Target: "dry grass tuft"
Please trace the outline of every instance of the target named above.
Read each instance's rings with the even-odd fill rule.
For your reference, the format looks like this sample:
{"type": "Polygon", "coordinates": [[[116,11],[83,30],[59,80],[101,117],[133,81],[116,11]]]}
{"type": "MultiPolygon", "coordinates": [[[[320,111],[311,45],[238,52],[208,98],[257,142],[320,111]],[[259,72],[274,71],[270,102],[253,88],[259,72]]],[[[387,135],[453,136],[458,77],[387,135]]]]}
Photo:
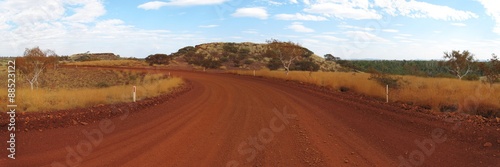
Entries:
{"type": "MultiPolygon", "coordinates": [[[[32,91],[27,88],[19,88],[16,93],[18,107],[20,111],[32,112],[35,111],[48,111],[88,107],[101,104],[109,104],[121,102],[132,102],[132,86],[128,85],[121,85],[119,86],[113,86],[105,88],[92,88],[70,89],[60,89],[51,91],[47,89],[37,89],[32,91]]],[[[169,92],[173,89],[183,84],[183,80],[179,78],[172,78],[170,79],[162,79],[148,82],[137,86],[137,98],[138,100],[150,97],[158,96],[169,92]]],[[[5,97],[2,96],[2,102],[5,97]]]]}
{"type": "MultiPolygon", "coordinates": [[[[495,110],[500,109],[500,85],[496,84],[491,87],[478,81],[462,81],[457,79],[441,78],[427,78],[412,76],[397,76],[408,82],[397,89],[390,90],[390,101],[394,102],[397,101],[415,103],[413,104],[430,106],[433,110],[437,111],[441,110],[444,106],[453,106],[466,112],[474,114],[480,114],[477,110],[485,107],[496,108],[495,110]]],[[[385,87],[379,84],[373,80],[369,80],[371,74],[365,73],[322,72],[315,72],[291,71],[287,77],[283,71],[277,71],[261,70],[256,72],[257,76],[294,80],[317,85],[330,87],[342,91],[349,90],[375,97],[381,98],[385,98],[385,87]]],[[[233,71],[231,72],[245,75],[253,75],[253,71],[233,71]]],[[[496,116],[500,116],[500,112],[496,112],[496,116]]],[[[494,114],[489,116],[495,116],[494,114]]]]}

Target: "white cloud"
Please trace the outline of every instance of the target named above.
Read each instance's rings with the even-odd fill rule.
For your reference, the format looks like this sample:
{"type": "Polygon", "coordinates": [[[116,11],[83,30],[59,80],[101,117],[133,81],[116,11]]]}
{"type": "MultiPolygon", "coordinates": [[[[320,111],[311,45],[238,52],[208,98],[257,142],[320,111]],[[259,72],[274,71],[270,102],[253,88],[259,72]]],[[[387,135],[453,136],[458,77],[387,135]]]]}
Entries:
{"type": "Polygon", "coordinates": [[[297,0],[290,0],[290,3],[295,4],[299,3],[298,2],[297,0]]]}
{"type": "Polygon", "coordinates": [[[21,55],[25,48],[39,46],[44,49],[50,49],[55,50],[57,54],[66,55],[88,51],[95,52],[112,52],[125,56],[142,57],[150,53],[157,53],[167,50],[176,50],[180,47],[199,42],[207,42],[204,38],[197,34],[191,34],[188,32],[171,32],[167,30],[147,30],[139,29],[127,24],[123,20],[117,19],[105,19],[101,16],[106,13],[102,0],[61,0],[55,1],[7,0],[5,1],[0,1],[0,34],[2,34],[2,39],[0,42],[0,56],[16,56],[21,55]]]}
{"type": "Polygon", "coordinates": [[[493,18],[496,22],[496,24],[494,28],[493,27],[493,32],[497,33],[495,34],[500,34],[500,1],[496,0],[478,0],[484,7],[486,10],[486,14],[487,14],[493,18]]]}
{"type": "Polygon", "coordinates": [[[466,24],[462,23],[451,23],[451,25],[459,27],[463,27],[468,26],[466,24]]]}
{"type": "Polygon", "coordinates": [[[296,32],[307,33],[314,32],[314,30],[310,28],[305,27],[303,24],[304,23],[298,22],[293,22],[292,24],[287,27],[287,29],[290,29],[296,32]]]}
{"type": "Polygon", "coordinates": [[[268,1],[267,1],[270,5],[279,6],[283,5],[286,3],[280,2],[278,2],[270,0],[268,1]]]}
{"type": "Polygon", "coordinates": [[[159,1],[152,1],[150,2],[149,2],[139,5],[138,8],[146,10],[156,10],[164,6],[167,6],[168,3],[167,2],[159,1]]]}
{"type": "Polygon", "coordinates": [[[316,36],[313,36],[313,37],[325,40],[338,42],[339,41],[346,41],[346,39],[340,38],[330,35],[320,35],[316,36]]]}
{"type": "Polygon", "coordinates": [[[388,42],[388,40],[375,35],[368,32],[362,31],[349,31],[345,32],[346,36],[353,38],[356,42],[388,42]]]}
{"type": "Polygon", "coordinates": [[[337,26],[340,28],[347,29],[359,30],[364,31],[372,31],[376,30],[374,28],[366,27],[361,27],[349,25],[347,25],[343,24],[345,25],[341,25],[337,26]]]}
{"type": "Polygon", "coordinates": [[[221,4],[229,0],[171,0],[167,2],[163,1],[152,1],[144,3],[138,6],[138,8],[146,10],[156,10],[162,7],[167,6],[191,6],[208,5],[212,5],[221,4]]]}
{"type": "Polygon", "coordinates": [[[383,29],[382,31],[384,32],[395,33],[399,32],[399,30],[393,29],[383,29]]]}
{"type": "Polygon", "coordinates": [[[201,25],[198,27],[203,28],[214,28],[219,26],[220,25],[215,25],[211,24],[213,25],[201,25]]]}
{"type": "Polygon", "coordinates": [[[293,20],[310,21],[323,21],[328,20],[324,17],[312,15],[310,15],[298,13],[294,14],[281,14],[275,15],[275,18],[279,20],[293,20]]]}
{"type": "Polygon", "coordinates": [[[322,14],[329,17],[333,17],[341,19],[353,19],[357,20],[368,19],[380,19],[383,17],[375,10],[369,8],[370,4],[368,0],[353,0],[349,1],[345,0],[342,1],[336,0],[332,1],[319,1],[307,7],[304,11],[317,14],[322,14]]]}
{"type": "Polygon", "coordinates": [[[409,1],[405,0],[374,0],[374,4],[379,7],[381,7],[384,11],[393,16],[405,16],[413,18],[430,18],[438,20],[453,21],[460,21],[467,20],[473,18],[478,18],[478,15],[469,11],[465,11],[457,10],[447,6],[436,5],[425,2],[421,2],[413,0],[409,1]]]}
{"type": "Polygon", "coordinates": [[[106,12],[104,6],[101,1],[97,0],[83,0],[81,1],[75,1],[71,4],[74,5],[82,5],[82,7],[72,9],[75,14],[65,18],[64,19],[68,21],[78,22],[82,22],[86,23],[94,21],[97,18],[104,15],[106,12]]]}
{"type": "Polygon", "coordinates": [[[308,0],[303,0],[304,4],[309,5],[310,5],[310,1],[308,0]]]}
{"type": "Polygon", "coordinates": [[[414,36],[411,34],[398,34],[401,36],[410,37],[414,36]]]}
{"type": "Polygon", "coordinates": [[[235,13],[231,14],[234,17],[251,17],[261,19],[267,19],[269,16],[265,8],[261,7],[253,7],[249,8],[240,8],[235,11],[235,13]]]}

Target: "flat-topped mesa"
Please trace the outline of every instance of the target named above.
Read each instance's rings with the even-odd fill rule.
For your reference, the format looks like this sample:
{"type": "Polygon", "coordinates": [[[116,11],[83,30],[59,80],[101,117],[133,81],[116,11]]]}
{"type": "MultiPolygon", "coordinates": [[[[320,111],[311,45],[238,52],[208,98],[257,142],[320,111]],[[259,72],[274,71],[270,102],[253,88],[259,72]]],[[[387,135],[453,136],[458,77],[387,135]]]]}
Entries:
{"type": "Polygon", "coordinates": [[[113,53],[77,53],[79,54],[74,54],[70,56],[71,59],[76,60],[111,60],[115,60],[121,57],[118,56],[120,55],[116,55],[113,53]]]}

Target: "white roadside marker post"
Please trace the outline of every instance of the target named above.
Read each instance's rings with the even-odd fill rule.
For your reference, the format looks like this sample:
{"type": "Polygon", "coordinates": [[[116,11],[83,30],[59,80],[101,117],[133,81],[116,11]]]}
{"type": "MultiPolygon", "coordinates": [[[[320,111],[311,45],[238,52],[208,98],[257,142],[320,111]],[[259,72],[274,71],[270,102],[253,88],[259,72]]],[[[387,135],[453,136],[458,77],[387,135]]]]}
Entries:
{"type": "Polygon", "coordinates": [[[386,103],[389,103],[389,87],[390,86],[386,85],[386,103]]]}
{"type": "Polygon", "coordinates": [[[136,86],[133,86],[133,102],[136,102],[136,86]]]}

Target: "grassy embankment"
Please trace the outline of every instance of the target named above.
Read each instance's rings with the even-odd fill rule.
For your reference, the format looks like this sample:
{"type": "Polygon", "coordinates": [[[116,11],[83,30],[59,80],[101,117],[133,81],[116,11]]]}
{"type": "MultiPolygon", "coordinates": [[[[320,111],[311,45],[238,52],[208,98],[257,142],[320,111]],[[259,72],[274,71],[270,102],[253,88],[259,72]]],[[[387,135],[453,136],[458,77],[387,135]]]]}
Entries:
{"type": "MultiPolygon", "coordinates": [[[[495,115],[500,118],[500,85],[496,84],[491,87],[478,81],[462,81],[457,79],[445,78],[427,78],[412,76],[401,76],[403,80],[408,82],[397,89],[391,89],[389,94],[391,102],[402,102],[431,107],[435,111],[440,111],[444,108],[449,107],[455,107],[456,110],[463,109],[464,113],[477,114],[490,117],[495,115]],[[492,113],[484,113],[486,112],[494,112],[492,113]]],[[[385,87],[373,80],[369,80],[371,74],[365,73],[320,72],[314,72],[309,76],[309,72],[295,71],[290,72],[287,77],[283,71],[277,71],[261,70],[256,72],[257,76],[271,77],[274,78],[294,80],[317,85],[330,87],[338,90],[343,86],[355,92],[383,99],[385,99],[385,87]]],[[[253,75],[253,71],[233,71],[233,73],[248,75],[253,75]]]]}
{"type": "MultiPolygon", "coordinates": [[[[158,74],[123,70],[90,70],[80,69],[58,68],[60,69],[46,71],[40,78],[39,88],[32,90],[26,80],[19,76],[17,77],[16,88],[16,102],[19,111],[33,112],[34,111],[51,111],[67,109],[88,107],[103,104],[108,104],[122,102],[132,102],[132,86],[137,85],[137,100],[152,97],[171,92],[175,88],[181,86],[184,81],[180,78],[168,78],[162,74],[158,74]]],[[[6,90],[0,94],[0,106],[5,107],[8,99],[6,90]]],[[[0,78],[6,78],[6,68],[0,68],[0,78]]],[[[7,81],[1,80],[0,84],[5,86],[7,81]]]]}

